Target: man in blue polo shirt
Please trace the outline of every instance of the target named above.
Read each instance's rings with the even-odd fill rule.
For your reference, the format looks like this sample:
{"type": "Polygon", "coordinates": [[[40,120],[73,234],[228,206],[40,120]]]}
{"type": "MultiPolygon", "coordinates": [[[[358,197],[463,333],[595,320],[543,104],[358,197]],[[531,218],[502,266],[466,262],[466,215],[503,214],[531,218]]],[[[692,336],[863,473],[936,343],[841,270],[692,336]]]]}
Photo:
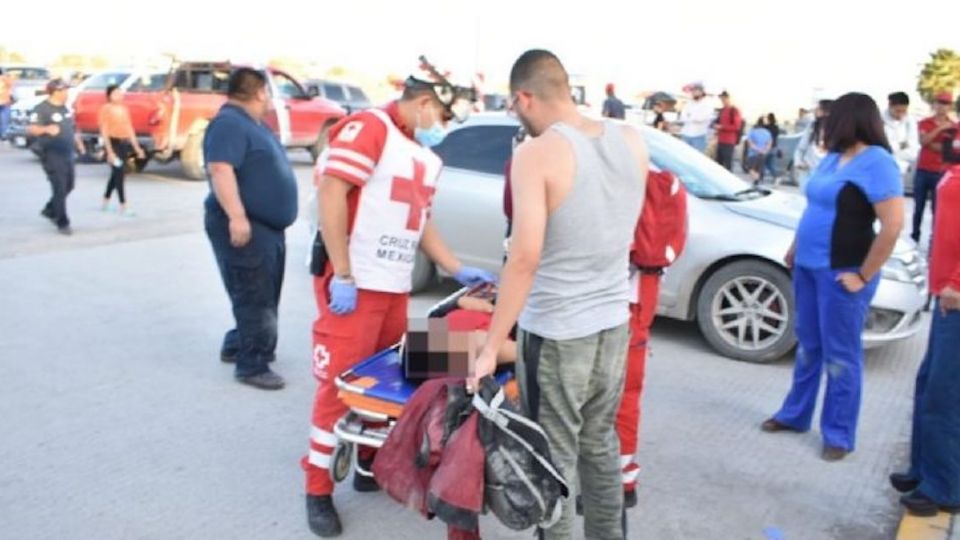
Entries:
{"type": "Polygon", "coordinates": [[[269,97],[265,75],[254,69],[240,68],[230,76],[227,101],[206,129],[203,148],[211,189],[205,203],[205,225],[233,311],[236,327],[226,333],[221,350],[221,361],[235,364],[235,377],[239,382],[262,389],[275,390],[284,387],[284,380],[269,368],[268,363],[274,360],[277,341],[277,316],[285,264],[285,229],[295,221],[297,214],[297,183],[283,146],[263,121],[268,111],[269,97]]]}

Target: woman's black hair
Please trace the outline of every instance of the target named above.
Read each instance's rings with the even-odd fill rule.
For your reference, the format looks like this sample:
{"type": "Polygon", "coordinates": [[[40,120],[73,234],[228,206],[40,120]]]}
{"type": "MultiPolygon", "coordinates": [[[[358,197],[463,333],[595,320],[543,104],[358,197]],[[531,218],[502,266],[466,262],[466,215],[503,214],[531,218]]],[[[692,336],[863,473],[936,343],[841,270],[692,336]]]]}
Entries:
{"type": "Polygon", "coordinates": [[[891,149],[885,131],[883,121],[877,104],[870,96],[860,93],[849,93],[842,96],[832,104],[830,115],[826,117],[824,128],[824,138],[827,149],[831,152],[841,153],[852,147],[859,142],[871,146],[881,146],[890,153],[891,149]]]}
{"type": "Polygon", "coordinates": [[[760,127],[765,126],[765,119],[763,115],[759,116],[755,124],[753,125],[756,127],[760,127]]]}
{"type": "Polygon", "coordinates": [[[106,87],[106,88],[105,92],[108,99],[110,98],[114,91],[118,90],[119,89],[119,85],[115,84],[111,84],[106,87]]]}
{"type": "Polygon", "coordinates": [[[775,114],[771,112],[767,116],[766,118],[769,126],[776,126],[777,124],[777,120],[775,114]]]}

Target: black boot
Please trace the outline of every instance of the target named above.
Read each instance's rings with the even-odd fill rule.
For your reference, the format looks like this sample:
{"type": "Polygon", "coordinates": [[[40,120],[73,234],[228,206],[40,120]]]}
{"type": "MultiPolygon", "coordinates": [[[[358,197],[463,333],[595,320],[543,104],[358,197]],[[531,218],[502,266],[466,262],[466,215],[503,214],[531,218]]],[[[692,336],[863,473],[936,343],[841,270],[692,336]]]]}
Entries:
{"type": "Polygon", "coordinates": [[[920,482],[906,473],[892,473],[889,478],[890,482],[894,489],[901,493],[908,493],[914,490],[918,487],[920,482]]]}
{"type": "Polygon", "coordinates": [[[373,477],[372,468],[373,459],[364,460],[358,459],[354,474],[353,483],[353,487],[355,491],[363,493],[377,492],[381,489],[375,478],[373,477]]]}
{"type": "Polygon", "coordinates": [[[328,495],[322,496],[306,495],[306,504],[308,524],[311,531],[317,536],[327,538],[339,536],[342,532],[342,526],[337,512],[333,504],[332,497],[328,495]]]}

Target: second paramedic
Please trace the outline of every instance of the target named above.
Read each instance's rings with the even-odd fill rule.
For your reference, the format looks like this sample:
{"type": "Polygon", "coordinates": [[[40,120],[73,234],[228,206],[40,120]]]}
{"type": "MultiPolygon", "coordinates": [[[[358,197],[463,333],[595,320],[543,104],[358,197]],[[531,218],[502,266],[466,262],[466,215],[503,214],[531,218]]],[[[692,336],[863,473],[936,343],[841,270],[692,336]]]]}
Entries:
{"type": "MultiPolygon", "coordinates": [[[[420,250],[464,286],[495,281],[493,274],[463,265],[445,245],[430,218],[430,208],[442,160],[430,149],[444,139],[447,122],[469,110],[471,90],[453,86],[447,80],[429,81],[411,77],[406,80],[401,98],[382,109],[371,109],[347,117],[331,130],[328,150],[318,161],[316,173],[323,250],[328,260],[313,281],[319,314],[313,328],[313,370],[318,383],[313,409],[309,453],[303,460],[306,482],[308,524],[314,535],[333,538],[343,531],[332,497],[334,486],[329,470],[337,439],[333,432],[336,421],[347,412],[335,385],[336,376],[377,352],[397,343],[407,329],[407,309],[414,263],[420,250]]],[[[372,492],[379,488],[369,471],[374,449],[360,447],[353,489],[372,492]]]]}

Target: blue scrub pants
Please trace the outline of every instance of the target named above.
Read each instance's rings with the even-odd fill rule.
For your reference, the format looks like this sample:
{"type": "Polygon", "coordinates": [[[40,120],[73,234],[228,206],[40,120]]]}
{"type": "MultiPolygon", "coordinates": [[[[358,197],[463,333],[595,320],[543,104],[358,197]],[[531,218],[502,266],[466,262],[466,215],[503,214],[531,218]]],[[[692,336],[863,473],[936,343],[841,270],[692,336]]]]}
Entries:
{"type": "Polygon", "coordinates": [[[941,314],[938,302],[933,314],[927,353],[917,375],[912,439],[910,476],[920,481],[918,491],[941,506],[960,506],[960,311],[950,311],[945,315],[941,314]]]}
{"type": "Polygon", "coordinates": [[[825,446],[852,451],[855,447],[857,423],[860,408],[863,371],[863,357],[862,336],[870,303],[880,282],[878,275],[858,293],[848,293],[835,278],[842,272],[857,269],[811,269],[798,266],[793,271],[796,306],[796,331],[798,346],[792,385],[781,409],[773,417],[778,421],[799,431],[810,430],[823,371],[826,371],[827,384],[821,416],[821,430],[825,446]]]}

